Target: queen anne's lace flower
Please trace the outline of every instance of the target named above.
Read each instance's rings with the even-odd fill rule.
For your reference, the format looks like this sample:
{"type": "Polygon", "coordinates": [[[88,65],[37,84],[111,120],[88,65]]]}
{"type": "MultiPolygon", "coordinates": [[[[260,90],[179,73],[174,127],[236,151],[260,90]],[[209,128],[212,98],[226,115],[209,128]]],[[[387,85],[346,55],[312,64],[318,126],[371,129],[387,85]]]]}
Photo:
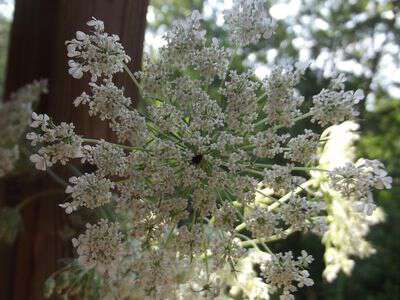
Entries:
{"type": "Polygon", "coordinates": [[[267,115],[266,122],[271,125],[276,123],[284,125],[285,127],[289,127],[293,125],[296,117],[298,117],[301,113],[299,108],[305,99],[296,92],[295,87],[299,82],[300,78],[305,69],[299,68],[295,69],[290,66],[283,67],[279,66],[274,68],[269,76],[264,81],[265,93],[266,101],[263,109],[267,115]]]}
{"type": "Polygon", "coordinates": [[[31,141],[31,146],[36,146],[39,144],[48,144],[39,148],[36,154],[31,155],[30,160],[35,163],[37,169],[44,170],[49,167],[58,162],[65,165],[70,159],[77,158],[82,156],[81,147],[82,141],[81,137],[75,134],[74,129],[74,125],[63,122],[59,125],[55,125],[51,122],[49,122],[49,117],[46,115],[38,115],[33,112],[32,117],[31,127],[38,129],[38,133],[34,132],[31,132],[27,134],[26,138],[31,141]]]}
{"type": "Polygon", "coordinates": [[[297,176],[293,176],[291,173],[293,168],[289,165],[285,166],[278,165],[274,165],[269,169],[264,169],[264,178],[265,178],[263,182],[265,186],[272,189],[276,195],[283,195],[294,189],[297,186],[304,182],[305,180],[304,178],[297,176]]]}
{"type": "Polygon", "coordinates": [[[279,153],[283,152],[283,148],[282,144],[289,138],[289,135],[284,134],[280,135],[275,133],[271,131],[266,131],[262,132],[258,132],[250,138],[250,141],[254,146],[253,154],[261,158],[273,158],[279,153]]]}
{"type": "Polygon", "coordinates": [[[48,125],[48,121],[50,120],[49,116],[42,114],[39,115],[34,112],[32,112],[32,121],[30,125],[32,128],[36,128],[41,127],[42,130],[45,130],[48,125]]]}
{"type": "Polygon", "coordinates": [[[89,26],[94,28],[93,34],[88,34],[78,31],[75,39],[66,42],[68,51],[67,54],[70,59],[68,63],[69,67],[69,74],[77,79],[81,78],[85,72],[91,73],[92,81],[96,81],[100,76],[110,77],[114,74],[123,70],[124,64],[129,62],[130,58],[126,55],[117,35],[110,35],[104,32],[104,22],[94,19],[94,18],[86,24],[89,26]]]}
{"type": "MultiPolygon", "coordinates": [[[[341,270],[348,275],[350,275],[355,264],[355,258],[363,258],[375,253],[375,249],[366,239],[371,226],[383,221],[384,217],[382,210],[380,208],[376,208],[372,201],[372,195],[368,192],[368,198],[363,200],[355,198],[355,194],[348,196],[343,195],[342,192],[332,188],[332,183],[329,179],[329,172],[317,172],[313,171],[312,175],[321,192],[329,197],[327,204],[327,229],[323,236],[322,241],[326,248],[324,256],[326,266],[323,274],[329,283],[334,280],[341,270]],[[367,215],[373,210],[372,216],[367,215]]],[[[321,154],[320,163],[320,167],[330,170],[343,170],[348,167],[352,170],[355,170],[355,166],[352,162],[355,158],[354,142],[360,137],[356,131],[360,127],[355,122],[348,121],[338,125],[332,126],[325,131],[322,135],[327,141],[321,154]]],[[[391,179],[390,179],[382,168],[381,163],[375,161],[377,171],[382,174],[389,184],[391,179]]],[[[343,189],[343,179],[340,175],[337,179],[338,188],[343,189]]],[[[340,87],[343,79],[338,78],[336,85],[340,87]]],[[[364,160],[360,160],[355,164],[360,165],[364,165],[364,160]]],[[[354,182],[349,185],[350,191],[353,189],[354,182]]],[[[357,175],[359,170],[356,170],[357,175]]]]}
{"type": "Polygon", "coordinates": [[[89,113],[92,117],[98,115],[101,120],[115,120],[120,116],[120,111],[128,107],[131,103],[130,98],[125,97],[123,89],[118,88],[111,80],[105,80],[103,84],[99,85],[95,83],[89,83],[92,90],[93,95],[90,96],[84,92],[82,95],[75,99],[74,103],[76,107],[81,104],[87,104],[89,107],[89,113]]]}
{"type": "Polygon", "coordinates": [[[359,210],[364,211],[369,215],[371,215],[376,206],[374,204],[370,195],[373,188],[380,189],[390,188],[392,181],[391,177],[388,177],[386,172],[382,163],[376,160],[359,159],[355,164],[348,163],[342,167],[334,168],[329,174],[332,188],[340,192],[344,197],[352,199],[356,201],[355,204],[359,210]]]}
{"type": "Polygon", "coordinates": [[[109,179],[103,178],[94,174],[85,174],[79,177],[71,177],[69,181],[72,185],[67,186],[66,191],[67,194],[70,194],[74,201],[65,203],[60,205],[61,207],[65,208],[67,213],[71,213],[75,210],[80,206],[86,207],[92,209],[101,206],[110,202],[112,197],[111,191],[114,185],[109,179]]]}
{"type": "Polygon", "coordinates": [[[256,238],[263,237],[269,237],[276,234],[280,234],[282,230],[279,227],[279,215],[275,214],[269,210],[265,207],[256,206],[251,213],[246,216],[246,223],[253,234],[256,238]]]}
{"type": "Polygon", "coordinates": [[[319,144],[319,136],[311,131],[306,129],[303,134],[297,136],[297,137],[293,138],[289,141],[287,145],[288,149],[285,153],[285,158],[289,159],[293,162],[298,162],[306,164],[310,162],[311,160],[315,159],[319,144]]]}
{"type": "Polygon", "coordinates": [[[268,39],[275,32],[275,24],[268,14],[268,10],[264,0],[235,0],[231,9],[224,12],[224,18],[230,31],[230,39],[233,43],[243,47],[251,44],[255,44],[262,38],[268,39]]]}
{"type": "Polygon", "coordinates": [[[87,224],[85,233],[80,235],[76,238],[72,239],[72,242],[79,256],[78,261],[80,264],[88,268],[95,267],[99,273],[104,274],[113,275],[113,273],[117,268],[119,263],[123,257],[124,253],[123,239],[123,235],[121,234],[117,223],[112,223],[106,220],[102,219],[95,225],[87,224]]]}
{"type": "Polygon", "coordinates": [[[224,203],[218,210],[215,215],[215,223],[217,227],[223,228],[228,231],[230,231],[234,229],[235,225],[237,222],[237,215],[238,213],[236,209],[232,204],[228,203],[224,203]]]}
{"type": "MultiPolygon", "coordinates": [[[[293,138],[290,128],[297,121],[312,117],[323,125],[335,121],[333,111],[338,107],[340,118],[350,117],[349,113],[343,114],[343,105],[331,105],[331,101],[316,101],[311,111],[303,112],[303,98],[296,89],[305,67],[276,67],[261,84],[248,73],[230,70],[230,50],[223,47],[218,40],[207,38],[197,11],[182,21],[176,21],[166,36],[167,45],[160,49],[159,56],[146,62],[144,70],[133,75],[132,80],[142,95],[140,110],[132,107],[131,101],[113,81],[113,74],[126,68],[127,57],[117,37],[106,34],[102,21],[92,20],[87,24],[95,29],[93,34],[78,32],[75,39],[67,43],[72,75],[80,78],[85,71],[92,74],[91,93],[83,94],[74,101],[76,105],[87,104],[90,114],[108,122],[116,137],[116,143],[77,136],[72,124],[55,125],[46,115],[33,115],[33,131],[26,136],[38,151],[30,157],[39,169],[44,169],[59,161],[64,164],[73,157],[91,165],[93,173],[71,178],[67,191],[73,200],[62,205],[68,214],[80,207],[96,208],[106,204],[105,210],[115,212],[114,217],[122,220],[127,239],[123,242],[116,226],[103,220],[97,225],[89,226],[85,234],[74,240],[83,267],[95,267],[103,274],[113,269],[121,281],[130,279],[132,289],[140,290],[139,297],[176,298],[175,292],[194,287],[207,297],[217,297],[223,294],[226,274],[233,273],[246,248],[285,237],[296,230],[324,232],[322,212],[323,207],[309,190],[311,181],[307,180],[310,170],[328,171],[314,167],[319,137],[309,130],[293,138]],[[134,241],[139,242],[138,250],[125,257],[120,250],[134,241]],[[328,109],[332,114],[323,119],[323,109],[328,109]],[[120,264],[122,272],[113,267],[120,264]]],[[[298,287],[313,284],[305,269],[312,260],[306,253],[295,261],[291,253],[271,255],[270,262],[260,262],[263,277],[272,294],[281,289],[287,300],[298,287]]],[[[238,43],[247,44],[270,35],[271,29],[263,2],[237,1],[227,21],[234,30],[238,43]]],[[[354,191],[353,187],[389,187],[389,182],[381,165],[375,162],[365,161],[352,168],[332,170],[330,177],[337,188],[354,191]],[[352,183],[342,188],[340,182],[347,176],[352,176],[352,183]]],[[[358,94],[344,91],[340,77],[333,84],[333,90],[346,98],[346,112],[352,110],[358,94]]],[[[107,284],[116,284],[108,279],[107,284]]]]}
{"type": "MultiPolygon", "coordinates": [[[[312,121],[317,122],[322,126],[337,123],[356,116],[359,114],[355,109],[355,104],[357,104],[364,98],[364,94],[362,90],[352,91],[344,91],[342,85],[337,83],[338,80],[334,80],[332,84],[332,89],[324,89],[317,95],[313,96],[313,106],[310,111],[312,115],[312,121]]],[[[339,77],[340,80],[342,77],[339,77]]]]}
{"type": "Polygon", "coordinates": [[[304,197],[300,197],[292,195],[288,201],[288,202],[282,205],[281,213],[281,217],[283,221],[295,231],[306,231],[311,230],[319,232],[323,232],[326,226],[322,221],[314,222],[313,217],[319,216],[321,212],[325,210],[326,206],[324,202],[310,201],[304,197]]]}
{"type": "Polygon", "coordinates": [[[83,151],[83,155],[82,160],[91,164],[97,166],[96,174],[97,173],[103,176],[117,176],[122,174],[126,174],[127,161],[127,157],[123,149],[114,144],[107,142],[101,139],[98,144],[94,146],[85,145],[83,151]]]}
{"type": "Polygon", "coordinates": [[[264,262],[261,266],[262,275],[264,276],[266,281],[270,288],[270,292],[274,293],[279,290],[283,290],[280,298],[282,300],[295,300],[291,292],[297,291],[297,289],[305,286],[309,286],[313,285],[313,280],[309,278],[309,274],[307,270],[305,270],[313,260],[312,256],[309,255],[303,250],[300,256],[295,260],[291,251],[284,253],[286,254],[279,253],[271,257],[271,260],[264,262]]]}
{"type": "Polygon", "coordinates": [[[370,160],[362,158],[355,163],[355,166],[362,170],[363,174],[368,174],[368,176],[371,181],[371,187],[378,189],[390,189],[392,186],[392,178],[388,174],[384,167],[383,163],[377,160],[370,160]]]}
{"type": "Polygon", "coordinates": [[[175,21],[170,30],[165,36],[168,44],[167,51],[173,51],[177,54],[181,53],[184,54],[196,48],[203,46],[206,39],[206,30],[203,29],[201,25],[201,16],[199,11],[193,11],[191,15],[187,18],[183,20],[179,20],[175,21]]]}
{"type": "Polygon", "coordinates": [[[225,83],[225,87],[220,91],[227,98],[227,118],[226,123],[231,129],[237,132],[250,132],[254,130],[253,125],[258,116],[257,95],[256,93],[260,86],[260,84],[251,80],[251,73],[238,74],[234,71],[229,73],[230,80],[225,83]]]}

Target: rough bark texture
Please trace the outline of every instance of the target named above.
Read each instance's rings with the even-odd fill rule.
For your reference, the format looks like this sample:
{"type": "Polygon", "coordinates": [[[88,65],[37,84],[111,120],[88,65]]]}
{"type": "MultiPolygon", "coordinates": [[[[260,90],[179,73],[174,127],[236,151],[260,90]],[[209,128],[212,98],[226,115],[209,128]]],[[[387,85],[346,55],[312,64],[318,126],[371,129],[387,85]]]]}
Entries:
{"type": "MultiPolygon", "coordinates": [[[[148,0],[17,0],[11,36],[5,95],[6,97],[13,91],[34,79],[45,78],[49,79],[50,93],[42,99],[39,110],[48,114],[57,121],[74,122],[77,126],[77,131],[86,136],[107,138],[112,136],[106,123],[88,117],[86,110],[73,108],[72,100],[88,87],[85,80],[75,80],[67,74],[67,59],[64,41],[72,38],[76,30],[86,30],[85,23],[93,16],[104,21],[108,32],[118,34],[128,54],[132,59],[130,67],[134,70],[139,68],[141,62],[148,0]]],[[[9,179],[0,186],[0,201],[4,204],[13,205],[29,195],[53,191],[51,196],[43,196],[25,209],[23,213],[25,227],[12,248],[0,247],[0,299],[11,300],[43,299],[42,292],[42,285],[45,278],[60,266],[60,259],[70,256],[70,242],[61,237],[67,223],[65,214],[57,205],[65,199],[63,194],[54,194],[54,189],[63,190],[47,177],[39,173],[30,173],[22,176],[9,179]]],[[[137,100],[137,91],[126,75],[119,77],[119,83],[126,87],[126,94],[137,100]]]]}

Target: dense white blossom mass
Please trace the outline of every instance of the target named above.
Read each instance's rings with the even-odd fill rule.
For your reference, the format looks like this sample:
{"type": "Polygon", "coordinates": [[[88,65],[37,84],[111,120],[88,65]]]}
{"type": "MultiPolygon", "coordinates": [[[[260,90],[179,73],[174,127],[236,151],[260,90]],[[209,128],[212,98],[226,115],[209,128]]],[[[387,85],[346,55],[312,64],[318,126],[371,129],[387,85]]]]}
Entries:
{"type": "MultiPolygon", "coordinates": [[[[172,299],[190,299],[192,294],[216,298],[226,292],[226,281],[221,274],[234,274],[251,247],[268,254],[268,260],[260,256],[258,280],[261,291],[280,294],[282,299],[293,299],[292,293],[299,288],[314,284],[307,270],[313,258],[305,252],[295,260],[293,252],[274,255],[267,242],[284,238],[296,231],[323,233],[327,230],[325,204],[321,195],[312,191],[309,171],[324,173],[330,185],[359,208],[360,213],[369,214],[375,208],[368,195],[373,188],[389,188],[391,182],[380,162],[363,160],[330,170],[318,166],[318,150],[322,143],[319,134],[307,129],[303,133],[292,135],[292,130],[297,121],[307,119],[322,126],[331,125],[357,115],[354,107],[363,97],[360,91],[344,91],[343,77],[334,78],[330,87],[313,97],[311,108],[303,105],[304,99],[296,88],[304,72],[304,67],[278,66],[262,81],[257,81],[250,71],[241,73],[229,67],[235,52],[207,35],[198,12],[193,12],[188,18],[175,22],[166,37],[167,43],[155,59],[147,59],[142,71],[132,74],[125,64],[129,60],[117,36],[105,33],[103,23],[95,18],[87,23],[94,30],[89,33],[77,32],[75,40],[67,41],[70,73],[77,80],[89,72],[91,76],[90,90],[74,100],[75,105],[88,105],[90,114],[108,122],[118,141],[105,141],[77,135],[72,124],[62,123],[56,126],[47,115],[32,114],[32,131],[26,136],[37,150],[30,158],[42,171],[58,162],[64,164],[76,158],[93,166],[93,172],[71,178],[66,191],[73,199],[61,205],[69,214],[83,207],[91,209],[108,208],[121,218],[122,227],[103,219],[97,225],[88,225],[85,233],[73,240],[82,266],[88,269],[93,267],[117,289],[120,285],[114,281],[129,282],[128,288],[137,291],[143,298],[172,299]],[[137,110],[114,80],[114,73],[126,71],[140,91],[142,104],[137,110]],[[134,242],[138,244],[135,251],[125,251],[134,242]]],[[[238,0],[224,18],[232,33],[231,40],[236,49],[269,37],[275,29],[263,1],[238,0]]],[[[243,287],[243,292],[253,293],[243,287]]]]}
{"type": "Polygon", "coordinates": [[[230,31],[230,40],[235,44],[241,46],[246,46],[250,44],[255,44],[262,38],[268,39],[275,32],[275,26],[274,22],[269,16],[265,1],[261,0],[235,0],[233,7],[229,10],[225,11],[225,20],[230,31]]]}

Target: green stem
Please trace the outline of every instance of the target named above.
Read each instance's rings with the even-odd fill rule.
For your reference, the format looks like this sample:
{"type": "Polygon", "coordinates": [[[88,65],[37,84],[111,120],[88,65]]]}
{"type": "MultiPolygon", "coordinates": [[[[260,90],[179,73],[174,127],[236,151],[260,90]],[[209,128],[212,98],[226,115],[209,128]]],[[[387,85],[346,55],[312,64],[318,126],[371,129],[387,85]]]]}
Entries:
{"type": "MultiPolygon", "coordinates": [[[[312,180],[308,180],[293,191],[290,192],[282,197],[272,204],[268,206],[268,210],[271,211],[275,209],[288,200],[289,200],[292,195],[295,195],[305,190],[303,189],[311,185],[313,182],[312,180]]],[[[236,233],[237,232],[239,232],[245,229],[246,227],[246,223],[244,222],[240,224],[235,228],[236,233]]]]}
{"type": "Polygon", "coordinates": [[[266,249],[269,254],[274,255],[274,254],[268,246],[263,242],[261,243],[264,248],[266,249]]]}
{"type": "Polygon", "coordinates": [[[264,98],[267,94],[265,91],[264,93],[257,98],[257,102],[258,102],[264,98]]]}
{"type": "Polygon", "coordinates": [[[164,243],[164,246],[168,244],[169,241],[173,234],[174,230],[176,226],[175,224],[174,226],[172,226],[167,235],[167,237],[164,243]]]}
{"type": "MultiPolygon", "coordinates": [[[[293,119],[294,122],[305,119],[313,115],[311,114],[313,113],[309,112],[305,114],[300,116],[293,119]]],[[[267,120],[267,118],[264,118],[255,124],[255,126],[259,126],[265,124],[265,123],[267,120]]],[[[273,132],[274,131],[285,127],[284,125],[279,125],[272,127],[273,132]]]]}
{"type": "Polygon", "coordinates": [[[246,225],[244,221],[243,223],[242,223],[235,228],[235,231],[238,232],[239,232],[246,228],[246,225]]]}
{"type": "Polygon", "coordinates": [[[262,172],[251,169],[245,168],[247,169],[244,169],[245,172],[252,173],[256,175],[258,175],[262,177],[264,177],[264,173],[262,172]]]}
{"type": "Polygon", "coordinates": [[[124,69],[132,80],[137,87],[141,96],[143,97],[143,89],[139,82],[137,80],[134,75],[130,70],[128,66],[125,63],[123,67],[124,69]]]}
{"type": "Polygon", "coordinates": [[[256,240],[252,239],[251,239],[245,235],[238,233],[236,233],[237,236],[241,238],[246,240],[247,241],[243,241],[239,244],[243,247],[252,246],[257,249],[260,250],[260,249],[257,244],[256,240]]]}
{"type": "MultiPolygon", "coordinates": [[[[329,170],[319,168],[311,167],[299,166],[301,167],[295,167],[291,168],[292,170],[303,171],[314,171],[329,172],[329,170]]],[[[269,164],[255,163],[254,165],[258,167],[269,168],[267,167],[272,167],[275,165],[269,164]]]]}
{"type": "MultiPolygon", "coordinates": [[[[282,239],[283,236],[287,236],[294,232],[290,227],[289,229],[288,229],[284,231],[284,235],[274,235],[268,238],[249,239],[240,243],[242,247],[250,246],[254,244],[262,244],[264,243],[276,241],[282,239]]],[[[265,247],[264,244],[263,246],[265,247]]]]}
{"type": "Polygon", "coordinates": [[[51,169],[47,168],[46,167],[46,172],[53,180],[59,184],[64,187],[67,187],[68,184],[60,177],[54,172],[51,169]]]}
{"type": "Polygon", "coordinates": [[[293,191],[290,192],[279,199],[279,200],[272,204],[268,206],[268,210],[271,211],[275,209],[288,200],[294,195],[295,195],[303,191],[305,187],[310,186],[313,182],[312,180],[308,180],[302,184],[297,188],[293,191]]]}
{"type": "MultiPolygon", "coordinates": [[[[138,147],[136,147],[124,145],[114,143],[106,142],[108,143],[118,147],[122,148],[126,150],[132,151],[134,150],[141,151],[145,151],[145,149],[138,147]]],[[[99,144],[100,142],[100,140],[89,138],[82,138],[83,142],[93,144],[99,144]]]]}
{"type": "Polygon", "coordinates": [[[35,194],[31,196],[26,198],[22,201],[16,206],[16,209],[20,211],[21,210],[35,200],[42,197],[47,196],[54,194],[64,194],[64,191],[62,190],[48,190],[43,192],[35,194]]]}
{"type": "Polygon", "coordinates": [[[257,192],[255,193],[258,193],[266,198],[268,198],[272,200],[276,200],[275,198],[271,196],[266,194],[260,190],[258,189],[254,190],[257,192]]]}

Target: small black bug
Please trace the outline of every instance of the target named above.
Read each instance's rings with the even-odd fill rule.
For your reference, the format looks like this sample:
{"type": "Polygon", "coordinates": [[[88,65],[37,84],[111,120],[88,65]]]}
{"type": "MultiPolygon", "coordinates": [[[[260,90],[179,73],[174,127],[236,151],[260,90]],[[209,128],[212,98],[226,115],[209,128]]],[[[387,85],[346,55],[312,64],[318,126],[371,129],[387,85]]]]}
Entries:
{"type": "Polygon", "coordinates": [[[192,164],[197,165],[198,165],[202,162],[203,158],[203,155],[201,154],[199,154],[195,156],[192,159],[192,164]]]}

